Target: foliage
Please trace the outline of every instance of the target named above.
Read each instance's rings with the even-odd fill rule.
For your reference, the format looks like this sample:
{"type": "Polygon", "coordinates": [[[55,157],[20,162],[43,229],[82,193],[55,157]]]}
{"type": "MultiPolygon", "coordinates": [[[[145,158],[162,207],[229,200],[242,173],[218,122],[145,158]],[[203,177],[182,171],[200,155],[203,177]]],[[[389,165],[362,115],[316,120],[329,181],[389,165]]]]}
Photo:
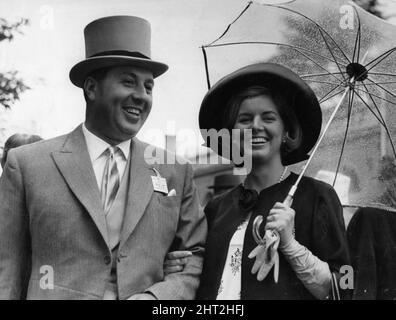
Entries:
{"type": "Polygon", "coordinates": [[[365,10],[381,18],[382,18],[381,12],[377,10],[378,2],[378,0],[353,0],[353,2],[354,2],[365,10]]]}
{"type": "Polygon", "coordinates": [[[11,71],[4,73],[0,73],[0,104],[5,108],[10,108],[20,96],[20,94],[29,88],[23,81],[23,80],[17,77],[17,71],[11,71]]]}
{"type": "Polygon", "coordinates": [[[23,27],[29,23],[28,19],[22,18],[18,21],[14,23],[10,23],[6,20],[4,18],[0,18],[0,41],[2,41],[8,39],[9,41],[13,40],[16,33],[23,34],[22,29],[23,27]]]}
{"type": "MultiPolygon", "coordinates": [[[[18,72],[15,70],[6,71],[0,72],[0,105],[7,109],[11,107],[20,96],[20,94],[29,88],[19,76],[18,78],[18,72]]],[[[28,25],[28,19],[22,18],[19,21],[12,23],[9,22],[3,18],[0,18],[0,42],[4,40],[8,40],[9,41],[13,40],[16,34],[23,34],[22,30],[24,26],[28,25]]]]}
{"type": "Polygon", "coordinates": [[[384,184],[386,189],[380,197],[378,202],[385,204],[394,208],[396,208],[396,196],[395,192],[396,188],[396,163],[394,157],[388,156],[383,158],[380,162],[379,176],[379,180],[384,184]]]}

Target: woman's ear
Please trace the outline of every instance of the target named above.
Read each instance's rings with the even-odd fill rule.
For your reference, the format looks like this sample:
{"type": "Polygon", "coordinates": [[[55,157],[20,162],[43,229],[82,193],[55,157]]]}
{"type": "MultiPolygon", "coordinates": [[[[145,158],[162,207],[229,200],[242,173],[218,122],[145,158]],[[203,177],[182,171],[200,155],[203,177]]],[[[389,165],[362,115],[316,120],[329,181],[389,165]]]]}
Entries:
{"type": "Polygon", "coordinates": [[[286,130],[282,141],[283,151],[287,153],[288,153],[299,147],[301,143],[302,139],[302,131],[301,129],[298,125],[287,131],[286,130]]]}
{"type": "Polygon", "coordinates": [[[284,138],[285,142],[289,140],[293,140],[294,139],[293,134],[293,132],[290,133],[290,131],[286,131],[284,135],[284,138]]]}

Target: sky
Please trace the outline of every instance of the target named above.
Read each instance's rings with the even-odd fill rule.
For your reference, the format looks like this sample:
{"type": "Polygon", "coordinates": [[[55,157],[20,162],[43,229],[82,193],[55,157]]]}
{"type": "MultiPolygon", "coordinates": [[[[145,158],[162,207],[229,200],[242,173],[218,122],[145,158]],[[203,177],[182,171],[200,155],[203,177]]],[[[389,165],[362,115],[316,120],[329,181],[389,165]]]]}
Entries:
{"type": "MultiPolygon", "coordinates": [[[[0,126],[5,128],[4,136],[6,137],[16,132],[34,133],[49,138],[64,134],[72,130],[84,120],[85,106],[82,90],[71,83],[68,76],[71,66],[84,59],[85,54],[83,32],[84,27],[92,20],[108,15],[131,15],[143,17],[151,23],[152,33],[152,59],[169,64],[169,71],[156,79],[152,112],[137,137],[159,146],[164,146],[164,135],[191,130],[195,133],[187,139],[178,140],[178,153],[188,156],[197,152],[201,143],[198,127],[198,115],[200,104],[207,90],[203,59],[200,46],[216,39],[231,21],[235,19],[247,4],[246,0],[116,0],[109,1],[99,0],[57,0],[53,1],[33,0],[22,0],[10,1],[0,0],[0,16],[11,22],[21,17],[28,18],[31,23],[24,28],[24,35],[17,35],[13,41],[0,41],[0,71],[18,70],[31,89],[22,94],[21,99],[13,107],[11,111],[0,110],[0,126]]],[[[396,6],[396,0],[392,9],[385,5],[386,12],[391,12],[396,6]]]]}

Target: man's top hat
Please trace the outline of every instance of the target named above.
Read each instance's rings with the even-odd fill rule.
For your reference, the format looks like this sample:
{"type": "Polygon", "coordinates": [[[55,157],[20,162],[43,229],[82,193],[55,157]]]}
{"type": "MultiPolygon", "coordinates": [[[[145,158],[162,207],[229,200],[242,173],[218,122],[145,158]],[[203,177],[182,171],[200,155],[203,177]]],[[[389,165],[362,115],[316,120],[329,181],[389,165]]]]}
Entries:
{"type": "Polygon", "coordinates": [[[84,31],[86,54],[86,59],[76,64],[71,70],[69,75],[72,83],[79,87],[82,87],[85,79],[92,71],[106,67],[125,66],[129,65],[143,68],[152,71],[154,78],[164,73],[169,68],[166,64],[151,60],[151,29],[148,21],[139,17],[129,16],[111,16],[98,19],[90,23],[85,27],[84,31]]]}

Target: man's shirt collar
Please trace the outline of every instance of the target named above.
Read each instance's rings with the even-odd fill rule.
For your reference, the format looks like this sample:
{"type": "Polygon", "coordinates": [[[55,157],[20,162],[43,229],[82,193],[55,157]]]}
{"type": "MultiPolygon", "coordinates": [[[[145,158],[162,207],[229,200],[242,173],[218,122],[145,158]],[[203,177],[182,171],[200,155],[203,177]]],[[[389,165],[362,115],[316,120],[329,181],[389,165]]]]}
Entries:
{"type": "MultiPolygon", "coordinates": [[[[91,132],[86,128],[85,123],[83,123],[82,128],[86,141],[89,155],[92,163],[99,158],[103,153],[110,145],[110,144],[100,138],[91,132]]],[[[117,145],[122,152],[123,156],[127,159],[129,158],[131,139],[124,141],[117,145]]]]}

